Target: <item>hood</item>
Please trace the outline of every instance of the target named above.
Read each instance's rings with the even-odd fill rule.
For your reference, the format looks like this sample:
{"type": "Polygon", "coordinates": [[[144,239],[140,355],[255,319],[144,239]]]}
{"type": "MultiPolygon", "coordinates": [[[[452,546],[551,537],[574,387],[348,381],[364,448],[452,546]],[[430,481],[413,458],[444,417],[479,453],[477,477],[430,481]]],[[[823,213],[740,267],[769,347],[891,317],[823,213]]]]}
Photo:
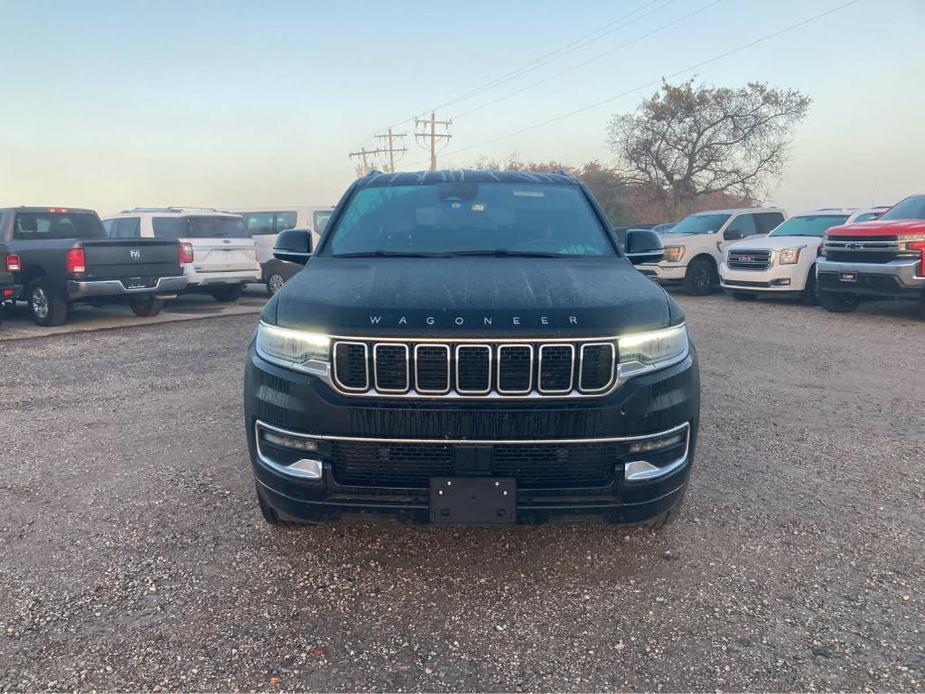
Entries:
{"type": "Polygon", "coordinates": [[[264,310],[264,319],[281,326],[349,336],[520,337],[557,337],[611,335],[665,327],[683,320],[683,313],[662,289],[647,279],[624,258],[503,258],[491,257],[354,259],[315,257],[285,285],[264,310]]]}
{"type": "Polygon", "coordinates": [[[860,223],[844,225],[830,228],[827,233],[830,236],[862,237],[869,236],[920,236],[925,235],[925,220],[912,220],[874,220],[860,223]]]}
{"type": "Polygon", "coordinates": [[[763,236],[752,237],[734,242],[726,247],[727,252],[735,250],[772,250],[776,251],[784,249],[803,246],[808,247],[820,247],[824,239],[814,236],[783,236],[779,237],[763,236]]]}

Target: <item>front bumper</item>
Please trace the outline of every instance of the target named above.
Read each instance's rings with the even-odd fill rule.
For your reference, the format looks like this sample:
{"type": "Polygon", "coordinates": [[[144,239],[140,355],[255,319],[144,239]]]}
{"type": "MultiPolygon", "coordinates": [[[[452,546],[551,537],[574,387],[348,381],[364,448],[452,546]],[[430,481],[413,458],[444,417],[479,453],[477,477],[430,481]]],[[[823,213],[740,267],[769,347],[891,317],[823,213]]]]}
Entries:
{"type": "Polygon", "coordinates": [[[672,284],[682,282],[685,277],[687,269],[686,265],[643,264],[642,264],[635,267],[645,276],[659,284],[672,284]]]}
{"type": "Polygon", "coordinates": [[[789,265],[773,265],[766,270],[740,270],[730,269],[724,262],[720,267],[721,287],[732,291],[785,293],[790,292],[803,291],[806,284],[808,269],[797,264],[789,265]]]}
{"type": "Polygon", "coordinates": [[[821,258],[817,264],[817,290],[860,295],[909,297],[914,298],[925,295],[925,277],[919,260],[912,259],[896,260],[886,263],[857,263],[832,261],[821,258]]]}
{"type": "Polygon", "coordinates": [[[136,287],[127,287],[122,280],[67,280],[67,295],[72,300],[96,297],[119,296],[130,296],[142,294],[174,294],[187,286],[187,280],[185,276],[175,276],[171,277],[159,277],[152,286],[136,287]]]}
{"type": "Polygon", "coordinates": [[[260,359],[251,348],[245,375],[245,412],[249,452],[260,495],[284,519],[307,521],[332,520],[347,517],[382,517],[412,522],[430,521],[429,478],[462,476],[517,479],[516,518],[522,524],[562,519],[601,519],[618,523],[634,523],[653,518],[670,509],[683,494],[695,454],[699,416],[699,380],[695,352],[678,365],[630,380],[608,396],[577,401],[519,402],[372,401],[341,397],[315,378],[276,367],[260,359]],[[286,451],[258,446],[258,428],[264,426],[319,443],[315,452],[293,455],[316,460],[320,479],[295,476],[278,467],[286,451]],[[656,453],[630,453],[628,447],[643,439],[653,439],[684,430],[684,449],[666,450],[661,460],[656,453]],[[636,474],[637,480],[627,480],[626,464],[649,455],[664,473],[651,476],[636,474]],[[469,464],[477,458],[483,462],[473,467],[469,464]]]}

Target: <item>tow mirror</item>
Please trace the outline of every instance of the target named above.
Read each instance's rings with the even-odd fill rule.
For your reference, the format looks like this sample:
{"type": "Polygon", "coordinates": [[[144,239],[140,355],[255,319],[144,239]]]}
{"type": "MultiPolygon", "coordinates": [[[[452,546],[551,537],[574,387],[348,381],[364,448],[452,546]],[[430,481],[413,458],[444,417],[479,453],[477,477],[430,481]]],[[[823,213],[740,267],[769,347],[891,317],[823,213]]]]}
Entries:
{"type": "Polygon", "coordinates": [[[280,232],[277,236],[273,252],[274,257],[281,260],[305,265],[312,254],[312,237],[309,231],[302,229],[291,229],[280,232]]]}
{"type": "Polygon", "coordinates": [[[663,259],[664,252],[661,238],[656,232],[646,229],[631,229],[626,232],[626,255],[632,264],[656,263],[663,259]]]}

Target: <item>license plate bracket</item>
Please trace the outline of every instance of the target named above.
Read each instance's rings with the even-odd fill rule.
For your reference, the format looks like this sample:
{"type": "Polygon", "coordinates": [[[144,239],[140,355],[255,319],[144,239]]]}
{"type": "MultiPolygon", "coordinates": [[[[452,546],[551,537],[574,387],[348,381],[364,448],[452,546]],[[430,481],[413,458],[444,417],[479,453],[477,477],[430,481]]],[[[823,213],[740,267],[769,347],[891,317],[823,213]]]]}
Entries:
{"type": "Polygon", "coordinates": [[[432,478],[430,486],[430,511],[431,521],[435,523],[452,524],[481,525],[514,523],[516,519],[516,480],[512,478],[480,478],[454,477],[452,478],[432,478]]]}
{"type": "Polygon", "coordinates": [[[147,284],[145,278],[141,277],[132,277],[127,279],[124,283],[127,289],[131,289],[146,288],[147,284]]]}

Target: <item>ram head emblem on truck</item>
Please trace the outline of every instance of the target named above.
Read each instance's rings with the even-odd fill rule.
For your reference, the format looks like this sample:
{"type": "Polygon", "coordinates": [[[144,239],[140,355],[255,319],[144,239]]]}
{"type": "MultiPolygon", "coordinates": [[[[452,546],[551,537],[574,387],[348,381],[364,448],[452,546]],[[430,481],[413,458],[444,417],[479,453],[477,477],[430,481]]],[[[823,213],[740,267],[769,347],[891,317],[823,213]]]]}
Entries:
{"type": "Polygon", "coordinates": [[[141,260],[142,255],[140,250],[136,249],[130,249],[129,252],[130,258],[134,260],[141,260]]]}

